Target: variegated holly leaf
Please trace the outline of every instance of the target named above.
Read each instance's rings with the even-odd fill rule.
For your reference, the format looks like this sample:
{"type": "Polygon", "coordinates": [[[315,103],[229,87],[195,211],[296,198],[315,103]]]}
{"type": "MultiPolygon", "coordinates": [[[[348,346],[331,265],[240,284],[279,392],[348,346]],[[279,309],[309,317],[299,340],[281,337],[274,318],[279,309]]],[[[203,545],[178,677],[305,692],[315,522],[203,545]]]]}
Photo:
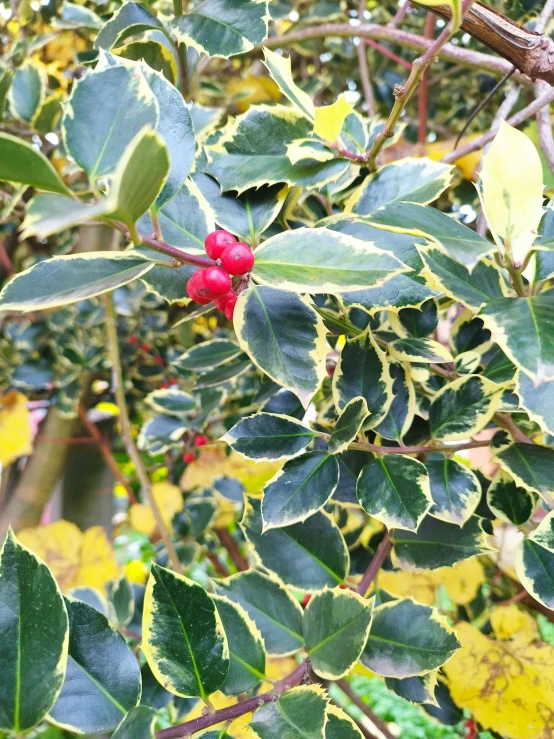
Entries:
{"type": "Polygon", "coordinates": [[[445,457],[443,459],[429,460],[426,465],[429,476],[431,496],[433,500],[433,505],[429,512],[431,516],[447,522],[462,526],[474,512],[481,498],[481,486],[478,478],[467,466],[453,459],[445,457]]]}
{"type": "Polygon", "coordinates": [[[327,699],[322,687],[310,685],[292,688],[280,696],[277,701],[263,704],[255,713],[250,723],[250,727],[259,739],[283,739],[287,737],[302,737],[302,739],[324,739],[324,729],[326,718],[327,699]]]}
{"type": "Polygon", "coordinates": [[[502,469],[510,475],[519,485],[532,492],[537,493],[551,507],[554,503],[554,480],[552,476],[552,471],[554,463],[554,449],[533,444],[517,442],[507,447],[503,448],[497,453],[496,458],[502,469]]]}
{"type": "Polygon", "coordinates": [[[429,420],[431,432],[434,439],[449,441],[467,439],[482,430],[490,420],[497,409],[502,392],[502,388],[489,380],[477,375],[469,375],[460,378],[444,386],[434,397],[429,412],[429,420]]]}
{"type": "Polygon", "coordinates": [[[67,195],[70,191],[50,162],[40,151],[25,141],[9,134],[0,132],[0,177],[3,181],[25,184],[39,189],[67,195]]]}
{"type": "Polygon", "coordinates": [[[328,444],[330,454],[338,454],[346,450],[351,442],[355,440],[363,423],[369,414],[366,400],[362,397],[357,397],[349,401],[340,414],[331,433],[328,444]]]}
{"type": "Polygon", "coordinates": [[[119,8],[105,24],[97,36],[94,44],[95,48],[108,50],[115,46],[120,46],[126,38],[150,30],[161,30],[165,32],[162,22],[142,5],[134,2],[126,2],[119,8]]]}
{"type": "Polygon", "coordinates": [[[554,609],[554,512],[550,512],[541,522],[538,527],[519,543],[516,553],[515,562],[517,574],[522,584],[531,595],[548,608],[554,609]]]}
{"type": "Polygon", "coordinates": [[[233,449],[246,458],[260,460],[282,460],[297,457],[303,453],[305,448],[317,435],[316,433],[293,418],[278,414],[261,413],[242,419],[229,430],[222,440],[228,443],[233,449]]]}
{"type": "Polygon", "coordinates": [[[528,521],[536,509],[538,497],[535,493],[519,485],[507,474],[500,469],[488,490],[486,496],[487,504],[496,517],[503,521],[519,526],[528,521]]]}

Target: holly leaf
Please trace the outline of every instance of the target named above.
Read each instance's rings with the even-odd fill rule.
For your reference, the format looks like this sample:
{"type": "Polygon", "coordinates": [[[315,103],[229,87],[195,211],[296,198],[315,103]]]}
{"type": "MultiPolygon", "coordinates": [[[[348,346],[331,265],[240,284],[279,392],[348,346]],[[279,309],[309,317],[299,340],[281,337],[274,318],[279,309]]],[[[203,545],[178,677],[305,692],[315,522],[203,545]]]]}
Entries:
{"type": "Polygon", "coordinates": [[[293,418],[278,414],[260,413],[242,419],[229,430],[222,440],[229,444],[234,450],[246,458],[260,460],[279,460],[290,459],[303,454],[305,448],[316,436],[315,432],[293,418]]]}
{"type": "Polygon", "coordinates": [[[164,25],[141,4],[133,2],[126,2],[119,8],[105,24],[97,36],[94,43],[95,48],[109,50],[114,46],[120,46],[126,38],[150,30],[159,30],[165,33],[164,25]]]}
{"type": "Polygon", "coordinates": [[[154,410],[159,413],[163,413],[180,418],[188,415],[198,409],[198,402],[193,396],[183,391],[176,388],[170,388],[156,390],[148,394],[145,399],[145,403],[154,410]]]}
{"type": "Polygon", "coordinates": [[[541,429],[546,433],[554,435],[554,381],[547,382],[537,385],[533,382],[529,376],[520,371],[516,376],[516,384],[515,391],[519,398],[520,404],[528,413],[532,421],[538,424],[541,429]]]}
{"type": "Polygon", "coordinates": [[[433,505],[429,511],[430,515],[443,521],[461,526],[466,522],[475,511],[481,498],[481,486],[478,478],[467,466],[451,458],[444,457],[443,459],[431,460],[425,463],[429,476],[431,496],[433,500],[433,505]]]}
{"type": "Polygon", "coordinates": [[[344,407],[339,416],[331,433],[329,440],[328,446],[330,454],[339,454],[346,450],[351,442],[356,439],[363,423],[369,414],[366,400],[362,397],[356,397],[349,401],[344,407]]]}
{"type": "Polygon", "coordinates": [[[112,736],[112,739],[154,739],[154,729],[157,717],[156,711],[152,708],[146,705],[139,705],[131,709],[116,729],[112,736]]]}
{"type": "Polygon", "coordinates": [[[9,134],[0,132],[0,178],[8,182],[19,183],[41,189],[65,195],[70,195],[70,191],[60,177],[50,162],[41,152],[25,141],[9,134]]]}
{"type": "Polygon", "coordinates": [[[431,364],[452,362],[453,358],[449,351],[441,344],[433,339],[425,338],[410,337],[398,339],[390,343],[388,347],[392,357],[401,362],[420,363],[431,364]]]}
{"type": "Polygon", "coordinates": [[[316,107],[314,113],[314,122],[313,133],[325,141],[334,142],[338,140],[347,116],[354,110],[353,106],[347,102],[344,95],[340,95],[336,101],[330,105],[316,107]]]}
{"type": "Polygon", "coordinates": [[[271,77],[288,100],[302,113],[309,119],[314,119],[314,106],[311,97],[305,92],[297,86],[293,79],[291,69],[291,58],[280,55],[264,47],[264,63],[270,73],[271,77]]]}
{"type": "Polygon", "coordinates": [[[528,521],[536,509],[538,498],[535,493],[519,485],[508,475],[500,470],[488,489],[486,497],[487,504],[496,517],[503,521],[519,526],[528,521]]]}
{"type": "Polygon", "coordinates": [[[502,388],[484,377],[476,375],[468,375],[460,378],[444,386],[434,397],[429,410],[429,421],[432,437],[437,440],[452,441],[466,439],[481,431],[488,423],[498,408],[502,392],[502,388]]]}
{"type": "Polygon", "coordinates": [[[300,686],[287,691],[275,702],[266,703],[256,711],[250,723],[250,727],[260,739],[279,739],[301,737],[305,739],[324,739],[327,700],[323,689],[318,686],[300,686]]]}
{"type": "Polygon", "coordinates": [[[526,443],[516,442],[498,452],[496,458],[502,469],[506,472],[521,486],[531,492],[537,493],[550,507],[554,502],[554,482],[552,476],[552,472],[554,461],[554,449],[526,443]]]}
{"type": "Polygon", "coordinates": [[[535,598],[549,609],[554,609],[554,533],[553,512],[550,512],[540,523],[538,527],[519,543],[515,555],[516,572],[524,588],[535,598]]]}

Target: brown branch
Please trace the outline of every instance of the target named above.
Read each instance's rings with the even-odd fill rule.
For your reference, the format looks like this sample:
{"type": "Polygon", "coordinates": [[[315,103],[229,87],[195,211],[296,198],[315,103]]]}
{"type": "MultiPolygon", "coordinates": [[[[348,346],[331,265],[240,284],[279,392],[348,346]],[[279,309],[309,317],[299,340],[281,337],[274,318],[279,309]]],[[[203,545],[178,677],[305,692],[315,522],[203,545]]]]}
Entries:
{"type": "Polygon", "coordinates": [[[206,550],[206,555],[212,564],[214,568],[218,573],[220,575],[224,578],[228,577],[230,573],[227,569],[219,560],[216,554],[210,550],[206,550]]]}
{"type": "Polygon", "coordinates": [[[399,56],[384,46],[373,40],[373,39],[366,38],[363,40],[366,45],[375,50],[382,55],[394,61],[405,68],[409,73],[412,67],[411,63],[407,60],[399,56]]]}
{"type": "Polygon", "coordinates": [[[364,597],[369,587],[375,578],[388,554],[392,546],[392,544],[389,531],[387,530],[374,555],[356,590],[358,594],[364,597]]]}
{"type": "Polygon", "coordinates": [[[405,446],[393,447],[380,446],[364,442],[353,442],[349,444],[349,449],[354,449],[371,452],[379,455],[388,454],[420,454],[438,452],[445,452],[452,453],[469,449],[485,447],[489,445],[490,440],[480,440],[448,445],[431,445],[413,446],[409,447],[405,446]]]}
{"type": "Polygon", "coordinates": [[[244,558],[239,549],[237,543],[229,531],[223,528],[215,528],[214,530],[222,545],[227,551],[231,559],[239,571],[245,571],[249,569],[249,562],[244,558]]]}
{"type": "MultiPolygon", "coordinates": [[[[374,92],[371,81],[366,49],[362,39],[358,40],[357,52],[360,76],[362,88],[369,115],[371,117],[376,114],[376,108],[374,92]]],[[[363,24],[364,16],[364,12],[366,5],[366,0],[360,0],[358,7],[358,21],[363,24]]]]}
{"type": "MultiPolygon", "coordinates": [[[[418,144],[425,144],[427,136],[428,102],[429,80],[429,68],[424,73],[418,91],[418,133],[417,138],[418,144]]],[[[434,15],[428,12],[426,17],[424,33],[425,38],[432,39],[434,35],[436,20],[434,15]]]]}
{"type": "Polygon", "coordinates": [[[385,722],[377,716],[367,704],[363,702],[361,698],[356,694],[345,679],[336,680],[336,684],[341,690],[376,727],[385,738],[386,739],[395,739],[394,735],[389,730],[385,722]]]}

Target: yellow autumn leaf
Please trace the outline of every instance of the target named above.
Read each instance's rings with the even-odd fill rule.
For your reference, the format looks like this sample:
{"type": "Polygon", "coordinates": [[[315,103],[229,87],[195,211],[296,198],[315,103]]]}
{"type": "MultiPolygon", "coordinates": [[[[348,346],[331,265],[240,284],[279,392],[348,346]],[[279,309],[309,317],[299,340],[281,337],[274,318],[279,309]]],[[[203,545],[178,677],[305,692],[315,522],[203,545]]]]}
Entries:
{"type": "Polygon", "coordinates": [[[226,89],[228,101],[234,104],[241,113],[246,111],[253,104],[268,101],[278,101],[281,97],[281,91],[273,80],[267,77],[258,77],[250,75],[244,78],[231,78],[227,84],[226,89]]]}
{"type": "Polygon", "coordinates": [[[139,584],[144,584],[148,578],[149,572],[148,566],[141,560],[130,560],[125,567],[125,574],[130,581],[139,584]]]}
{"type": "Polygon", "coordinates": [[[217,478],[224,476],[233,477],[240,480],[249,494],[259,493],[265,484],[281,468],[281,463],[269,462],[257,462],[246,459],[233,451],[227,456],[224,447],[220,446],[207,449],[201,449],[197,459],[187,466],[180,481],[180,485],[183,490],[189,491],[197,487],[210,487],[217,478]]]}
{"type": "Polygon", "coordinates": [[[27,408],[27,398],[22,394],[16,391],[10,391],[0,398],[0,465],[9,465],[21,456],[30,454],[32,450],[32,435],[29,412],[27,408]]]}
{"type": "MultiPolygon", "coordinates": [[[[477,180],[478,173],[478,169],[482,156],[482,150],[477,150],[461,157],[457,159],[454,163],[461,171],[465,179],[475,181],[477,180]]],[[[428,157],[434,161],[439,161],[453,150],[455,145],[455,139],[451,138],[443,141],[426,144],[419,149],[420,153],[428,157]]],[[[459,145],[461,147],[479,137],[482,134],[474,134],[463,138],[459,145]]]]}
{"type": "Polygon", "coordinates": [[[436,583],[442,585],[445,589],[450,599],[457,605],[467,605],[477,596],[479,588],[486,580],[486,574],[479,560],[475,558],[471,558],[457,563],[450,567],[444,567],[433,571],[436,583]]]}
{"type": "MultiPolygon", "coordinates": [[[[166,481],[157,482],[152,485],[152,494],[160,510],[164,522],[167,528],[171,528],[171,523],[174,515],[183,508],[183,498],[179,487],[166,481]]],[[[156,523],[154,515],[149,505],[139,503],[131,505],[129,512],[129,517],[131,525],[137,532],[151,536],[156,529],[156,523]]]]}
{"type": "Polygon", "coordinates": [[[381,571],[378,576],[378,585],[389,593],[399,597],[411,597],[418,602],[427,605],[433,605],[435,602],[435,582],[431,572],[425,570],[417,571],[381,571]]]}
{"type": "Polygon", "coordinates": [[[340,95],[336,102],[331,105],[319,107],[315,107],[315,119],[313,133],[319,136],[326,141],[333,142],[337,141],[346,118],[353,111],[353,106],[345,100],[344,95],[340,95]]]}
{"type": "Polygon", "coordinates": [[[62,591],[66,591],[79,586],[87,586],[94,587],[103,592],[107,583],[119,575],[119,568],[111,545],[103,528],[99,526],[92,527],[83,532],[74,524],[63,519],[49,525],[23,529],[17,533],[19,540],[30,549],[48,565],[57,580],[62,591]]]}
{"type": "Polygon", "coordinates": [[[456,635],[462,646],[444,666],[452,697],[457,705],[468,710],[474,719],[486,729],[492,729],[507,739],[536,739],[554,736],[554,694],[552,687],[554,680],[554,648],[542,642],[532,644],[492,640],[468,623],[460,623],[455,627],[456,635]]]}
{"type": "Polygon", "coordinates": [[[507,606],[501,606],[497,608],[491,613],[490,618],[491,625],[497,638],[502,640],[509,639],[516,640],[522,644],[528,643],[538,638],[538,626],[536,620],[526,611],[520,608],[515,604],[511,604],[507,606]]]}

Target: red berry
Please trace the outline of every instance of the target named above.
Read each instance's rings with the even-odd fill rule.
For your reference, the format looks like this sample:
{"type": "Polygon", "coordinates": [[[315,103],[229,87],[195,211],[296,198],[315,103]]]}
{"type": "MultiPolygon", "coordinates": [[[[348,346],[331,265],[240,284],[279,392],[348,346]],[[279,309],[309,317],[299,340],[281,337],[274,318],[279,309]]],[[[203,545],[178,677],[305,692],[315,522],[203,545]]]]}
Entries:
{"type": "Polygon", "coordinates": [[[231,279],[225,270],[216,266],[203,269],[199,284],[199,290],[200,294],[203,294],[203,288],[209,291],[212,299],[222,296],[229,292],[232,286],[231,279]]]}
{"type": "Polygon", "coordinates": [[[186,290],[188,295],[194,302],[205,305],[211,302],[211,297],[205,295],[200,293],[202,273],[204,270],[200,269],[195,272],[187,282],[186,290]]]}
{"type": "Polygon", "coordinates": [[[145,343],[141,345],[141,350],[144,352],[149,353],[151,350],[151,346],[148,344],[145,343]]]}
{"type": "Polygon", "coordinates": [[[195,436],[194,441],[194,445],[197,447],[203,446],[209,443],[209,440],[207,436],[203,434],[199,434],[195,436]]]}
{"type": "Polygon", "coordinates": [[[162,381],[159,386],[160,389],[167,389],[169,386],[167,382],[166,381],[162,381]]]}
{"type": "Polygon", "coordinates": [[[169,385],[172,386],[178,385],[178,381],[179,382],[177,378],[170,378],[169,381],[169,385]]]}
{"type": "Polygon", "coordinates": [[[231,290],[220,298],[217,298],[213,301],[216,308],[222,312],[224,312],[226,304],[231,297],[236,294],[231,290]]]}
{"type": "Polygon", "coordinates": [[[160,365],[164,364],[164,361],[162,357],[161,356],[157,356],[153,359],[155,363],[160,365]]]}
{"type": "Polygon", "coordinates": [[[224,230],[217,230],[208,234],[205,240],[205,250],[209,257],[215,260],[219,258],[226,247],[227,247],[237,242],[232,234],[224,230]]]}
{"type": "Polygon", "coordinates": [[[231,275],[241,275],[245,274],[251,270],[255,262],[254,254],[250,248],[242,242],[238,242],[233,245],[227,247],[221,255],[221,263],[223,268],[231,275]]]}
{"type": "Polygon", "coordinates": [[[131,344],[135,344],[139,341],[138,340],[136,336],[130,336],[128,340],[128,343],[131,344]]]}
{"type": "Polygon", "coordinates": [[[306,594],[303,599],[302,602],[302,607],[304,607],[305,608],[308,604],[312,596],[310,595],[312,594],[306,594]]]}
{"type": "Polygon", "coordinates": [[[191,462],[195,461],[196,457],[196,455],[192,452],[185,452],[182,456],[183,461],[187,464],[191,463],[191,462]]]}
{"type": "Polygon", "coordinates": [[[224,311],[226,317],[229,321],[233,321],[233,316],[236,303],[238,299],[238,296],[234,294],[228,298],[227,302],[225,306],[224,311]]]}

